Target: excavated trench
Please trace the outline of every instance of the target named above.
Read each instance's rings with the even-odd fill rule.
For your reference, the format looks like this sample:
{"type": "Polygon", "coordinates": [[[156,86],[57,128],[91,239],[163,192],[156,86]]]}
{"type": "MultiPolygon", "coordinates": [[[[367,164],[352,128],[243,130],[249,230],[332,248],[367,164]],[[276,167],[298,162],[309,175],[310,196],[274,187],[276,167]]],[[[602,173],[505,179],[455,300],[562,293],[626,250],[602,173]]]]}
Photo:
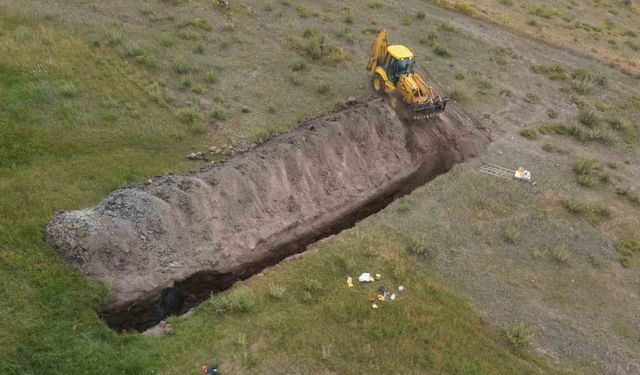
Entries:
{"type": "Polygon", "coordinates": [[[45,230],[45,239],[72,265],[90,277],[99,279],[113,286],[113,298],[98,311],[110,327],[122,330],[144,330],[156,324],[166,316],[183,313],[210,296],[279,262],[287,257],[305,250],[306,245],[350,227],[360,220],[386,207],[389,203],[448,170],[456,163],[479,154],[490,141],[487,137],[474,131],[474,121],[453,106],[438,118],[420,121],[401,121],[381,99],[353,105],[308,121],[292,132],[271,139],[265,143],[221,164],[199,172],[158,177],[149,184],[117,190],[94,208],[56,214],[45,230]]]}

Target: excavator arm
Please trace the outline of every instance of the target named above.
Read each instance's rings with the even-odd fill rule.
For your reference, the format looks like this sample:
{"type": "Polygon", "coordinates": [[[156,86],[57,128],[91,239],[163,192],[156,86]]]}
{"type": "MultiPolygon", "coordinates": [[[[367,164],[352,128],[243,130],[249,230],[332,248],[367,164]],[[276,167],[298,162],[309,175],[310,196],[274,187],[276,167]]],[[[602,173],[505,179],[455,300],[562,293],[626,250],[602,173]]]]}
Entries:
{"type": "Polygon", "coordinates": [[[375,72],[376,68],[382,64],[387,53],[387,49],[388,45],[386,36],[386,32],[382,28],[372,42],[370,51],[369,60],[367,67],[367,70],[372,74],[375,72]]]}

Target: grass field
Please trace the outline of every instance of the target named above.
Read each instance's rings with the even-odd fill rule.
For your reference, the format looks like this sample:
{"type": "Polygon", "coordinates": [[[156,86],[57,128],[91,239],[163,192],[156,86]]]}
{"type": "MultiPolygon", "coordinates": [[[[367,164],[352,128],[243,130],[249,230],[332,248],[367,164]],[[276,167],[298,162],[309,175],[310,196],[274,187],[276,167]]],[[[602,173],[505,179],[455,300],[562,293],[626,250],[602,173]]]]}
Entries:
{"type": "MultiPolygon", "coordinates": [[[[198,364],[218,361],[225,373],[441,373],[446,374],[603,373],[638,364],[640,325],[637,290],[640,262],[633,243],[640,225],[638,194],[638,142],[640,131],[640,91],[637,79],[589,58],[571,55],[504,30],[466,16],[464,6],[452,12],[422,1],[314,2],[309,1],[233,2],[231,11],[223,11],[210,1],[120,1],[107,2],[2,2],[0,12],[0,374],[84,374],[197,373],[198,364]],[[460,166],[349,231],[315,245],[302,259],[285,263],[234,287],[225,298],[213,297],[188,316],[168,319],[176,334],[159,338],[114,333],[95,315],[95,308],[108,296],[107,286],[87,279],[66,265],[42,240],[41,229],[55,211],[92,206],[113,189],[161,173],[200,168],[204,163],[185,161],[184,155],[216,145],[229,153],[265,138],[271,133],[284,131],[352,96],[363,99],[370,94],[364,63],[372,33],[385,26],[391,39],[411,46],[439,89],[455,98],[495,140],[482,159],[509,166],[526,165],[540,182],[536,189],[479,175],[472,164],[460,166]],[[343,278],[369,270],[381,272],[386,287],[407,286],[398,300],[371,311],[364,285],[348,289],[343,278]],[[521,320],[534,331],[530,345],[514,346],[503,332],[521,320]]],[[[611,29],[599,32],[576,27],[565,33],[597,51],[592,56],[633,70],[638,54],[628,43],[637,6],[620,9],[611,29]],[[589,35],[610,32],[615,44],[589,35]]],[[[486,18],[497,12],[515,28],[533,18],[541,26],[525,25],[523,31],[546,39],[566,31],[558,14],[548,18],[520,12],[521,3],[474,2],[470,15],[486,18]]],[[[561,11],[580,23],[600,24],[595,14],[614,2],[601,2],[561,11]]],[[[541,1],[544,10],[560,6],[541,1]]],[[[551,40],[564,47],[572,40],[551,40]]]]}

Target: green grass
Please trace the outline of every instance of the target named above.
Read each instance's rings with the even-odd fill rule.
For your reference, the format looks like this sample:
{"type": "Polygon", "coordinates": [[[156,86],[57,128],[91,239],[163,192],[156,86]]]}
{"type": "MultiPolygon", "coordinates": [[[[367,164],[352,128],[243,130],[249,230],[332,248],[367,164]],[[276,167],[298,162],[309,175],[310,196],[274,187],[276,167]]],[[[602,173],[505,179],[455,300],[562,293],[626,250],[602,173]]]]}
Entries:
{"type": "Polygon", "coordinates": [[[0,33],[9,34],[19,27],[28,30],[32,38],[18,42],[5,39],[0,47],[0,264],[4,265],[0,277],[0,374],[50,373],[79,374],[89,371],[97,374],[140,373],[156,366],[148,351],[148,345],[137,336],[116,334],[105,327],[93,310],[107,297],[107,286],[89,280],[70,268],[42,241],[41,228],[56,210],[78,208],[93,204],[113,189],[157,173],[185,168],[186,164],[174,156],[201,142],[180,127],[172,113],[157,105],[143,88],[147,85],[144,78],[132,79],[117,55],[95,53],[90,44],[46,23],[36,23],[3,9],[0,33]],[[44,49],[39,41],[46,35],[56,42],[44,49]],[[37,65],[48,58],[56,61],[48,65],[37,65]],[[105,114],[118,113],[118,121],[105,114]],[[111,98],[111,102],[105,108],[105,100],[111,98]]]}

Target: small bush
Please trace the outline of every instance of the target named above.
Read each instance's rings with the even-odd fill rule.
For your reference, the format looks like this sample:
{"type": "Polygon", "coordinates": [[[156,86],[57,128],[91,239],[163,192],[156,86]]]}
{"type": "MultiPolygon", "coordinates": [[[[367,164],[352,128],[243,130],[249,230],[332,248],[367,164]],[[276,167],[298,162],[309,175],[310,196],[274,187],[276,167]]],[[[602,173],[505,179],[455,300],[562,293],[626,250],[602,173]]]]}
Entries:
{"type": "Polygon", "coordinates": [[[195,71],[196,69],[195,65],[193,63],[180,59],[179,59],[174,62],[173,68],[174,72],[181,75],[190,73],[195,71]]]}
{"type": "Polygon", "coordinates": [[[562,245],[558,245],[551,250],[551,259],[556,262],[564,264],[568,263],[571,258],[571,253],[567,247],[568,246],[562,245]]]}
{"type": "Polygon", "coordinates": [[[434,54],[444,58],[451,58],[452,56],[451,52],[449,50],[446,46],[440,45],[436,45],[433,49],[434,54]]]}
{"type": "Polygon", "coordinates": [[[520,131],[520,135],[527,139],[531,140],[535,140],[538,139],[538,134],[535,129],[529,128],[525,128],[527,129],[523,129],[520,131]]]}
{"type": "Polygon", "coordinates": [[[303,82],[303,79],[301,75],[295,72],[289,75],[289,81],[292,85],[297,86],[302,86],[303,82]]]}
{"type": "Polygon", "coordinates": [[[451,99],[458,102],[463,100],[466,98],[466,94],[465,90],[462,87],[458,86],[451,91],[449,95],[451,99]]]}
{"type": "Polygon", "coordinates": [[[218,296],[211,300],[210,305],[212,311],[219,314],[230,313],[247,313],[254,310],[256,303],[253,294],[248,291],[241,289],[237,289],[223,296],[218,296]]]}
{"type": "Polygon", "coordinates": [[[213,71],[208,71],[205,76],[204,80],[206,81],[204,82],[210,83],[212,84],[217,82],[218,80],[216,73],[213,71]]]}
{"type": "Polygon", "coordinates": [[[297,61],[293,61],[289,66],[292,71],[300,71],[306,68],[306,64],[304,60],[295,60],[297,61]]]}
{"type": "Polygon", "coordinates": [[[379,0],[374,0],[376,1],[370,1],[368,4],[368,6],[372,9],[379,9],[383,7],[383,2],[379,0]]]}
{"type": "Polygon", "coordinates": [[[503,237],[506,242],[513,244],[515,244],[516,240],[519,238],[520,234],[519,230],[516,227],[512,226],[507,228],[506,228],[504,232],[503,233],[503,237]]]}
{"type": "Polygon", "coordinates": [[[569,130],[564,124],[556,123],[546,123],[538,126],[538,131],[542,134],[553,134],[564,135],[568,134],[569,130]]]}
{"type": "Polygon", "coordinates": [[[594,173],[603,169],[603,164],[600,160],[582,157],[578,159],[578,160],[574,166],[574,172],[580,175],[591,175],[594,173]]]}
{"type": "Polygon", "coordinates": [[[193,124],[197,122],[200,122],[202,119],[197,109],[193,108],[182,108],[184,109],[180,109],[177,113],[178,118],[185,124],[193,124]]]}
{"type": "Polygon", "coordinates": [[[305,6],[301,4],[299,4],[295,6],[295,8],[301,18],[308,18],[309,16],[309,12],[305,6]]]}
{"type": "Polygon", "coordinates": [[[629,267],[631,263],[631,258],[633,254],[640,251],[640,239],[628,239],[618,240],[614,242],[614,247],[617,252],[621,255],[620,262],[623,267],[629,267]]]}
{"type": "Polygon", "coordinates": [[[454,9],[464,14],[469,16],[473,14],[473,8],[468,4],[464,2],[459,2],[454,5],[454,9]]]}
{"type": "Polygon", "coordinates": [[[550,254],[552,259],[553,260],[558,263],[567,264],[570,259],[571,255],[569,251],[565,245],[559,245],[555,247],[554,247],[550,254]]]}
{"type": "Polygon", "coordinates": [[[196,44],[192,49],[193,53],[199,54],[203,54],[205,49],[204,50],[204,46],[200,43],[196,44]]]}
{"type": "Polygon", "coordinates": [[[579,78],[573,78],[571,84],[571,89],[576,93],[581,95],[585,95],[590,93],[592,89],[593,85],[592,80],[589,78],[583,78],[577,77],[579,78]]]}
{"type": "Polygon", "coordinates": [[[269,295],[272,299],[277,300],[282,300],[284,297],[286,293],[286,287],[283,286],[278,284],[272,283],[270,284],[269,285],[269,295]]]}
{"type": "Polygon", "coordinates": [[[412,237],[408,239],[405,245],[405,248],[410,254],[421,255],[427,254],[429,250],[429,239],[425,236],[420,236],[416,238],[412,237]]]}
{"type": "Polygon", "coordinates": [[[552,144],[547,143],[543,145],[542,148],[545,152],[551,153],[556,151],[557,147],[552,144]]]}
{"type": "Polygon", "coordinates": [[[586,109],[585,109],[580,112],[578,119],[579,122],[584,125],[591,129],[593,129],[599,126],[600,124],[600,120],[597,116],[594,111],[586,109]]]}
{"type": "Polygon", "coordinates": [[[330,93],[331,92],[331,88],[328,84],[324,83],[326,84],[321,84],[318,88],[318,90],[317,90],[320,95],[326,95],[330,93]]]}
{"type": "Polygon", "coordinates": [[[344,22],[348,24],[353,24],[354,22],[354,15],[352,10],[348,9],[346,12],[344,19],[344,22]]]}
{"type": "Polygon", "coordinates": [[[421,11],[418,11],[416,14],[416,18],[419,20],[424,20],[426,16],[425,12],[421,11]]]}
{"type": "Polygon", "coordinates": [[[565,70],[564,66],[558,64],[554,65],[535,64],[530,67],[532,71],[537,74],[543,74],[547,75],[549,79],[554,80],[563,80],[566,78],[565,74],[565,70]]]}
{"type": "Polygon", "coordinates": [[[580,215],[585,217],[589,222],[594,223],[598,223],[611,217],[611,211],[608,207],[604,206],[594,203],[586,202],[580,199],[576,198],[572,198],[566,200],[562,202],[563,206],[570,212],[575,215],[580,215]]]}
{"type": "Polygon", "coordinates": [[[227,117],[225,109],[221,106],[219,105],[215,107],[212,113],[213,118],[217,120],[222,121],[226,120],[227,117]]]}
{"type": "Polygon", "coordinates": [[[617,240],[614,243],[614,247],[617,252],[624,256],[630,256],[637,252],[640,252],[640,239],[632,238],[617,240]]]}
{"type": "Polygon", "coordinates": [[[602,265],[604,261],[603,257],[600,255],[591,255],[590,254],[589,259],[591,263],[594,268],[600,268],[602,265]]]}
{"type": "Polygon", "coordinates": [[[454,74],[454,78],[457,80],[464,80],[465,76],[462,72],[457,72],[454,74]]]}
{"type": "Polygon", "coordinates": [[[509,342],[513,345],[519,347],[528,346],[533,336],[533,332],[532,328],[526,326],[526,324],[522,321],[518,321],[517,323],[507,326],[505,326],[504,331],[506,337],[509,342]]]}

